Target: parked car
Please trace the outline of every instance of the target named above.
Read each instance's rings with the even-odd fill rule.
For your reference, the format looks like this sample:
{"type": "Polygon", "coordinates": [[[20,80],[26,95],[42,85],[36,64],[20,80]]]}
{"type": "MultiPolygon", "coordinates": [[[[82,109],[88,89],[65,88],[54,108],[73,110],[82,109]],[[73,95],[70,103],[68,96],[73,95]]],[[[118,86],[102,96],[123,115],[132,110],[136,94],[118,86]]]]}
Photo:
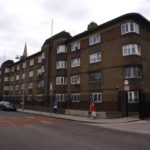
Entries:
{"type": "Polygon", "coordinates": [[[0,101],[0,110],[13,111],[17,111],[17,109],[15,105],[7,101],[0,101]]]}

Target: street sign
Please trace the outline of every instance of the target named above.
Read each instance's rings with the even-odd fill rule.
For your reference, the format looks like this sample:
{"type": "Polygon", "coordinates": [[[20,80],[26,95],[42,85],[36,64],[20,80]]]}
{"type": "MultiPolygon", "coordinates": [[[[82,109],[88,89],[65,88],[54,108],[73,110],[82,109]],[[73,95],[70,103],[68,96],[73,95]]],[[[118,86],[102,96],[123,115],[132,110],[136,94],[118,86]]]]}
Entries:
{"type": "Polygon", "coordinates": [[[130,90],[129,85],[128,86],[124,86],[124,91],[129,91],[130,90]]]}
{"type": "Polygon", "coordinates": [[[128,86],[129,84],[129,80],[124,80],[124,86],[128,86]]]}

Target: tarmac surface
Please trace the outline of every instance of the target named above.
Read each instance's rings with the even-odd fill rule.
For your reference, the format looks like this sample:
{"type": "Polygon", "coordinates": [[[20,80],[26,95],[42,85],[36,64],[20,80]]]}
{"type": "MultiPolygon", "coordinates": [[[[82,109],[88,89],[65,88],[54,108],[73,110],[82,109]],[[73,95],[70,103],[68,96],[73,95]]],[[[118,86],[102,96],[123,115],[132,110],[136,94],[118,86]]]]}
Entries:
{"type": "Polygon", "coordinates": [[[136,116],[122,118],[112,119],[92,119],[88,117],[75,116],[69,115],[61,114],[46,112],[41,112],[37,111],[27,110],[18,109],[18,111],[28,113],[39,115],[50,117],[52,117],[56,118],[69,120],[76,121],[80,122],[85,123],[92,126],[97,126],[112,129],[123,131],[131,132],[135,133],[148,134],[150,135],[150,120],[141,120],[136,116]]]}
{"type": "Polygon", "coordinates": [[[106,119],[96,119],[92,120],[86,117],[74,116],[64,115],[60,114],[46,113],[25,110],[21,112],[0,111],[0,150],[51,150],[49,149],[56,150],[102,150],[134,150],[138,149],[143,150],[149,150],[150,146],[150,135],[146,133],[136,133],[131,131],[127,131],[127,129],[135,127],[137,131],[140,130],[140,127],[148,130],[150,125],[146,127],[146,122],[149,123],[149,121],[143,120],[138,120],[134,118],[106,119]],[[118,127],[123,128],[128,128],[123,131],[118,127]],[[116,127],[118,129],[112,129],[112,127],[116,127]],[[68,119],[62,119],[66,117],[68,119]],[[115,124],[115,119],[117,121],[115,124]]]}

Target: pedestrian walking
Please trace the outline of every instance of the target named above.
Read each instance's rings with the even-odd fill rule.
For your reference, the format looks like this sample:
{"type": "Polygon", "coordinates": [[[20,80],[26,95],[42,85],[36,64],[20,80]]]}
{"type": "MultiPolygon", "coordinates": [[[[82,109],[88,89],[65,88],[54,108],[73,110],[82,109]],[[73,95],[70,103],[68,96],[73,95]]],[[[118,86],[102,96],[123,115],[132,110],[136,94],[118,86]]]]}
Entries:
{"type": "Polygon", "coordinates": [[[92,102],[90,105],[90,107],[91,119],[96,118],[96,108],[94,103],[92,102]]]}
{"type": "Polygon", "coordinates": [[[58,106],[58,102],[55,102],[53,103],[54,113],[57,113],[58,106]]]}

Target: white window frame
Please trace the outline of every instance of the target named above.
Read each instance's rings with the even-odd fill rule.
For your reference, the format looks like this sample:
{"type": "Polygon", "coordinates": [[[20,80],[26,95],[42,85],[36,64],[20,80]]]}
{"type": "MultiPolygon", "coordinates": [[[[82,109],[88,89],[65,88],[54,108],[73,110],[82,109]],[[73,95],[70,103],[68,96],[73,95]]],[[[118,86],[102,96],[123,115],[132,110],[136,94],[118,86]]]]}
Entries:
{"type": "Polygon", "coordinates": [[[71,62],[71,66],[72,68],[77,67],[81,66],[80,65],[80,58],[74,58],[76,59],[72,59],[71,62]]]}
{"type": "Polygon", "coordinates": [[[80,49],[80,41],[78,41],[71,44],[71,49],[72,53],[74,51],[76,51],[80,49]]]}
{"type": "Polygon", "coordinates": [[[45,60],[45,53],[43,51],[41,56],[43,60],[44,58],[45,60]]]}
{"type": "Polygon", "coordinates": [[[9,91],[9,86],[4,86],[4,91],[9,91]]]}
{"type": "Polygon", "coordinates": [[[45,67],[43,66],[41,66],[41,72],[44,73],[45,71],[45,67]]]}
{"type": "Polygon", "coordinates": [[[33,83],[31,83],[33,82],[29,83],[28,88],[31,89],[33,88],[33,83]]]}
{"type": "Polygon", "coordinates": [[[124,77],[125,79],[132,78],[141,78],[142,77],[142,73],[141,68],[136,66],[137,67],[128,67],[124,68],[124,77]]]}
{"type": "Polygon", "coordinates": [[[66,85],[67,83],[67,77],[56,77],[56,85],[66,85]]]}
{"type": "Polygon", "coordinates": [[[10,71],[10,69],[9,68],[5,68],[5,73],[9,73],[10,71]]]}
{"type": "Polygon", "coordinates": [[[15,88],[15,90],[19,90],[19,85],[16,85],[15,88]]]}
{"type": "Polygon", "coordinates": [[[71,84],[80,84],[80,75],[73,75],[75,76],[71,76],[71,84]]]}
{"type": "Polygon", "coordinates": [[[127,91],[128,103],[139,103],[139,91],[129,91],[128,93],[127,91]]]}
{"type": "Polygon", "coordinates": [[[89,56],[90,62],[90,64],[95,63],[97,63],[101,61],[101,52],[96,52],[98,53],[94,53],[89,56]]]}
{"type": "Polygon", "coordinates": [[[37,75],[42,75],[42,72],[41,68],[38,68],[37,71],[37,75]]]}
{"type": "Polygon", "coordinates": [[[57,93],[55,94],[56,98],[56,101],[59,102],[65,102],[66,100],[66,94],[57,93]]]}
{"type": "Polygon", "coordinates": [[[71,101],[74,102],[80,102],[80,93],[75,93],[71,94],[71,101]]]}
{"type": "Polygon", "coordinates": [[[99,34],[95,34],[97,35],[94,35],[90,37],[89,38],[89,45],[93,45],[101,42],[101,35],[99,34]]]}
{"type": "Polygon", "coordinates": [[[67,61],[56,61],[56,69],[66,69],[67,67],[67,61]]]}
{"type": "Polygon", "coordinates": [[[33,66],[34,64],[34,59],[31,59],[30,62],[30,66],[33,66]]]}
{"type": "Polygon", "coordinates": [[[9,77],[4,77],[4,82],[8,82],[9,81],[9,77]]]}
{"type": "Polygon", "coordinates": [[[61,45],[57,46],[57,54],[62,53],[66,53],[67,52],[67,48],[66,45],[61,45]]]}
{"type": "Polygon", "coordinates": [[[129,23],[124,23],[126,24],[121,25],[121,32],[122,36],[124,34],[135,32],[134,33],[140,34],[140,32],[139,25],[137,23],[133,22],[127,22],[129,23]]]}
{"type": "Polygon", "coordinates": [[[122,50],[123,56],[134,55],[142,56],[141,55],[141,49],[139,45],[137,44],[130,44],[122,46],[122,50]]]}
{"type": "Polygon", "coordinates": [[[91,101],[95,103],[102,103],[102,93],[100,92],[94,92],[92,93],[91,94],[91,101]]]}
{"type": "Polygon", "coordinates": [[[29,73],[29,77],[33,77],[33,71],[30,71],[29,73]]]}
{"type": "Polygon", "coordinates": [[[17,65],[17,66],[16,70],[20,70],[20,65],[17,65]]]}
{"type": "Polygon", "coordinates": [[[21,87],[22,90],[26,89],[25,88],[25,84],[22,84],[21,87]]]}
{"type": "Polygon", "coordinates": [[[23,64],[22,68],[26,68],[26,62],[23,62],[23,64]]]}
{"type": "Polygon", "coordinates": [[[38,56],[38,63],[41,63],[42,61],[42,56],[40,56],[42,55],[38,56]]]}
{"type": "Polygon", "coordinates": [[[26,73],[22,73],[22,79],[25,79],[26,77],[26,73]]]}
{"type": "Polygon", "coordinates": [[[19,80],[19,75],[16,75],[16,80],[19,80]]]}

